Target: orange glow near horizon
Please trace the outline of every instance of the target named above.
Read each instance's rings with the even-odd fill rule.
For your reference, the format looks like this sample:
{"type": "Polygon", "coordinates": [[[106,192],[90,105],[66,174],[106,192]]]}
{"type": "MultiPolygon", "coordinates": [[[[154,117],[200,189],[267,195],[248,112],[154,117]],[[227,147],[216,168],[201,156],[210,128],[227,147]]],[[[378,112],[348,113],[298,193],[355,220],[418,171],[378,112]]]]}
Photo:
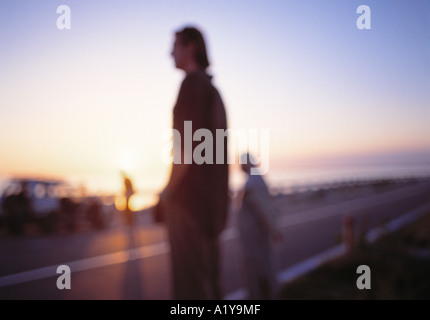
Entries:
{"type": "MultiPolygon", "coordinates": [[[[161,128],[153,131],[152,127],[146,128],[146,136],[141,137],[137,134],[125,139],[130,132],[125,123],[121,128],[118,124],[116,133],[121,132],[128,133],[119,139],[106,139],[102,134],[94,145],[92,140],[87,142],[78,138],[80,143],[73,143],[73,134],[61,136],[63,143],[59,144],[53,144],[51,139],[43,135],[37,138],[42,142],[38,145],[31,144],[33,137],[28,133],[22,133],[13,145],[0,141],[1,149],[7,151],[2,153],[0,175],[8,177],[27,177],[69,180],[76,184],[83,185],[92,193],[102,193],[121,194],[123,190],[121,171],[126,172],[130,176],[137,191],[150,189],[161,191],[167,181],[171,166],[161,159],[166,148],[161,128]],[[126,146],[120,144],[122,140],[126,141],[126,146]],[[28,142],[23,138],[28,135],[28,142]]],[[[413,152],[417,150],[425,150],[425,141],[416,141],[416,145],[408,143],[407,137],[395,140],[378,137],[372,140],[372,144],[366,142],[371,138],[366,134],[363,141],[359,139],[360,135],[345,137],[331,136],[327,133],[318,134],[309,132],[307,136],[285,136],[277,129],[272,129],[270,133],[270,160],[272,168],[282,168],[284,162],[306,162],[310,160],[317,164],[320,159],[343,157],[363,156],[394,152],[413,152]]],[[[137,197],[133,202],[133,208],[139,211],[143,203],[151,203],[150,199],[137,197]]],[[[95,134],[88,130],[86,134],[90,137],[95,134]]]]}
{"type": "MultiPolygon", "coordinates": [[[[131,195],[129,203],[130,209],[131,211],[136,212],[152,206],[156,204],[158,198],[155,194],[151,195],[136,194],[132,196],[131,195]]],[[[121,212],[125,210],[126,208],[126,201],[125,196],[121,195],[119,195],[115,197],[115,206],[117,210],[121,212]]]]}

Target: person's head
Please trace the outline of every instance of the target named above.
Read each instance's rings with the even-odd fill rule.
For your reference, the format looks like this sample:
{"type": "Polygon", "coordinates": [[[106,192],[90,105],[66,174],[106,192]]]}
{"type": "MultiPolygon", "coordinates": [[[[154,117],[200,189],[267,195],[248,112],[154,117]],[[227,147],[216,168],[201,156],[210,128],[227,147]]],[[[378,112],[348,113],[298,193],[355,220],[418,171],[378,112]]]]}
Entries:
{"type": "Polygon", "coordinates": [[[242,154],[240,161],[242,172],[243,170],[246,174],[250,174],[252,168],[258,167],[258,164],[257,166],[256,161],[252,155],[248,153],[243,153],[245,154],[242,154]]]}
{"type": "Polygon", "coordinates": [[[183,70],[188,73],[197,69],[206,70],[209,65],[209,62],[205,42],[202,34],[196,27],[186,27],[180,30],[175,33],[175,41],[173,46],[172,55],[175,61],[176,68],[183,70]]]}

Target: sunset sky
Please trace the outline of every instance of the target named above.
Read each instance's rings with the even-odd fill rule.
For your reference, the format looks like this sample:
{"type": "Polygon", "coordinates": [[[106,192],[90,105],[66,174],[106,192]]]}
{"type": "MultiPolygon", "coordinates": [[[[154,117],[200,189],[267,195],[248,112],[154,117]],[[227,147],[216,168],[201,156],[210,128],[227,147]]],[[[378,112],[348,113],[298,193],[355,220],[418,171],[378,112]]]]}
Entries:
{"type": "Polygon", "coordinates": [[[166,143],[162,137],[171,125],[171,114],[183,74],[175,68],[170,55],[174,31],[185,25],[199,26],[205,34],[212,64],[210,71],[226,105],[230,127],[234,129],[268,129],[270,133],[270,152],[271,170],[291,163],[335,159],[421,160],[430,163],[430,4],[427,0],[289,0],[145,1],[47,0],[41,1],[1,0],[0,9],[0,176],[20,175],[62,177],[91,182],[96,190],[116,191],[122,188],[119,169],[128,170],[140,189],[163,187],[168,173],[168,165],[161,160],[166,143]],[[372,30],[358,30],[356,8],[362,4],[370,6],[372,30]],[[58,5],[68,5],[71,10],[71,30],[57,29],[58,5]]]}

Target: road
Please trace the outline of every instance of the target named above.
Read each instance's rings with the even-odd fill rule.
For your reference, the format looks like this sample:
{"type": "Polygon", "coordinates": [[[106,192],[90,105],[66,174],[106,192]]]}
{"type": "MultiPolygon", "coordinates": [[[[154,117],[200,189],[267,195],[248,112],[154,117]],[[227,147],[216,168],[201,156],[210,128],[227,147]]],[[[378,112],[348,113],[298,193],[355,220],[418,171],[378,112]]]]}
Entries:
{"type": "MultiPolygon", "coordinates": [[[[142,224],[132,230],[120,226],[106,230],[38,237],[17,237],[1,236],[0,241],[0,299],[171,299],[169,247],[166,241],[166,230],[162,225],[142,224]],[[68,265],[71,270],[71,290],[59,290],[55,284],[59,275],[56,271],[59,265],[68,265]]],[[[305,205],[292,207],[284,198],[276,200],[282,212],[280,222],[284,237],[283,241],[274,248],[276,269],[279,272],[315,255],[339,244],[342,239],[342,221],[347,214],[353,217],[355,234],[359,234],[417,208],[430,204],[430,181],[400,185],[384,192],[368,193],[344,200],[340,198],[335,201],[314,203],[306,200],[305,205]]],[[[222,283],[226,295],[236,292],[243,287],[244,278],[242,274],[241,253],[233,216],[231,224],[221,235],[222,255],[222,283]]]]}

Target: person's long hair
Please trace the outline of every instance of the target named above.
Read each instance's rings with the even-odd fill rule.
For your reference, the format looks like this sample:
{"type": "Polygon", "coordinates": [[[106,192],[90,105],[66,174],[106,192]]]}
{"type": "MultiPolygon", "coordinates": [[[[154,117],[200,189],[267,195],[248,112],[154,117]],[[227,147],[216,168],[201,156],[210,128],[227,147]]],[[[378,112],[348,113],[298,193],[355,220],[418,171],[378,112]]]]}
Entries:
{"type": "Polygon", "coordinates": [[[181,30],[175,33],[179,40],[185,45],[194,44],[196,49],[195,52],[195,59],[199,66],[204,70],[210,65],[208,58],[205,41],[203,36],[201,32],[197,28],[193,27],[186,27],[181,30]]]}

